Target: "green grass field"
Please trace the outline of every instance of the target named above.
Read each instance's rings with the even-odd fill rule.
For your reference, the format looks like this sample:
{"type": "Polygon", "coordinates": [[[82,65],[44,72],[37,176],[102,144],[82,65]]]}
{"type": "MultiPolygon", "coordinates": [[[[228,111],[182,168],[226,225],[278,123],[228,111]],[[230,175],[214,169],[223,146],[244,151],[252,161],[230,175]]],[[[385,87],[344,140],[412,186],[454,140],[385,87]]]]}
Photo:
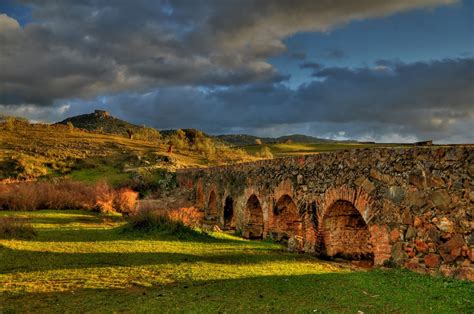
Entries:
{"type": "Polygon", "coordinates": [[[31,240],[0,240],[0,312],[178,312],[319,312],[378,313],[385,312],[440,313],[457,312],[472,313],[474,309],[474,284],[420,275],[405,270],[391,269],[364,271],[351,268],[349,264],[338,264],[325,262],[304,254],[285,253],[278,245],[266,242],[249,241],[225,234],[214,234],[181,240],[169,235],[158,234],[143,236],[121,232],[124,221],[118,216],[102,216],[93,213],[77,211],[39,211],[35,212],[0,212],[0,217],[13,216],[28,218],[38,231],[37,237],[31,240]]]}
{"type": "Polygon", "coordinates": [[[341,150],[358,149],[370,148],[391,147],[402,147],[402,145],[388,144],[370,144],[348,143],[279,143],[275,144],[253,145],[241,147],[251,155],[257,155],[261,150],[263,145],[269,147],[274,157],[280,157],[293,156],[305,154],[309,154],[333,151],[341,150]]]}

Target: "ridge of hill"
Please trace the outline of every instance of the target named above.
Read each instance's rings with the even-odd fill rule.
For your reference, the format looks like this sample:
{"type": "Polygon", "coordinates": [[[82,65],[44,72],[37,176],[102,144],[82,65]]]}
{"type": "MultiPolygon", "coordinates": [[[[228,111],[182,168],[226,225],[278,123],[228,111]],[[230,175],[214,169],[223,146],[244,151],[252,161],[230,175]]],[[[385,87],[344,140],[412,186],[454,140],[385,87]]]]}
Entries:
{"type": "Polygon", "coordinates": [[[300,134],[295,134],[278,137],[274,138],[270,137],[259,137],[251,135],[245,134],[226,134],[224,135],[217,135],[216,138],[235,146],[245,146],[254,145],[256,142],[256,140],[260,140],[264,144],[292,143],[309,143],[318,144],[331,143],[346,142],[357,143],[354,141],[340,141],[321,138],[300,134]]]}
{"type": "Polygon", "coordinates": [[[96,110],[92,113],[79,115],[67,118],[64,120],[54,124],[59,124],[66,125],[70,122],[74,127],[90,131],[100,131],[105,133],[120,134],[127,134],[127,130],[131,130],[135,131],[142,128],[142,127],[114,117],[109,114],[109,112],[102,110],[96,110]]]}

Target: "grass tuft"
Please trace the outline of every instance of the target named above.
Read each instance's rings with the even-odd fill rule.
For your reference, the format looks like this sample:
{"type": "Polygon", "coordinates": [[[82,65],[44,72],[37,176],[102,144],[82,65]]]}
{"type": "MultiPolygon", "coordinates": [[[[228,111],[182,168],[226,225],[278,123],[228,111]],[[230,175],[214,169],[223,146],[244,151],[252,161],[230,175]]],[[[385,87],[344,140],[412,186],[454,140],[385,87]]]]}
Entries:
{"type": "Polygon", "coordinates": [[[11,218],[5,217],[7,218],[0,218],[0,239],[30,239],[34,238],[37,234],[36,230],[35,230],[31,224],[27,223],[23,220],[18,218],[11,218]]]}
{"type": "Polygon", "coordinates": [[[143,210],[130,217],[128,223],[123,228],[123,232],[142,233],[150,234],[153,233],[172,235],[180,239],[187,239],[207,237],[206,234],[198,229],[186,224],[186,220],[182,219],[182,216],[176,215],[174,211],[167,212],[163,211],[143,210]]]}

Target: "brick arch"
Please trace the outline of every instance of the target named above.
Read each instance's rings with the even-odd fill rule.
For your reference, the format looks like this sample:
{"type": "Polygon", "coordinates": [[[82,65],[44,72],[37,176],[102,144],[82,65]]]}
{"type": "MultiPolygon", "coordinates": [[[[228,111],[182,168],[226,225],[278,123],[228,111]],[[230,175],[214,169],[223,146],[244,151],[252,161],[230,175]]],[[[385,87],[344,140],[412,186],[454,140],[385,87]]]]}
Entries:
{"type": "Polygon", "coordinates": [[[347,186],[344,185],[340,187],[331,188],[326,191],[322,199],[321,207],[322,209],[318,215],[319,223],[324,216],[329,208],[337,201],[346,201],[352,204],[357,210],[367,224],[371,223],[370,222],[370,217],[372,200],[368,194],[362,189],[355,190],[347,186]]]}
{"type": "Polygon", "coordinates": [[[321,212],[318,217],[318,243],[319,253],[326,256],[333,257],[339,256],[349,259],[361,259],[374,260],[374,248],[373,241],[367,218],[370,211],[370,198],[367,193],[361,190],[355,190],[345,186],[338,187],[327,190],[323,198],[323,207],[321,212]]]}
{"type": "Polygon", "coordinates": [[[259,239],[263,238],[264,228],[264,224],[263,209],[262,204],[260,200],[254,192],[247,199],[245,204],[244,213],[244,217],[243,236],[246,238],[255,239],[259,239]]]}
{"type": "Polygon", "coordinates": [[[274,204],[272,211],[272,218],[269,225],[269,231],[271,236],[278,241],[292,237],[300,237],[302,242],[303,233],[303,229],[302,218],[299,214],[298,208],[296,204],[291,196],[287,194],[282,194],[274,204]]]}

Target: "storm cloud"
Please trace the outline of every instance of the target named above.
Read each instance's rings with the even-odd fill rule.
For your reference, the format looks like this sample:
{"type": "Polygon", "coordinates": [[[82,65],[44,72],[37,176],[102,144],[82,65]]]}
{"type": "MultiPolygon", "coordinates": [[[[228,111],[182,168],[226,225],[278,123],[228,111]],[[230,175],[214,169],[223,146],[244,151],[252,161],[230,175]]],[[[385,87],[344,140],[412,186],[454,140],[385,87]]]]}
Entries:
{"type": "MultiPolygon", "coordinates": [[[[85,1],[23,0],[19,2],[31,11],[31,21],[23,25],[7,14],[0,14],[0,111],[8,113],[25,115],[36,120],[58,120],[70,115],[87,112],[100,107],[133,122],[162,128],[195,127],[213,133],[246,132],[265,135],[280,135],[297,132],[329,137],[386,140],[395,139],[408,140],[430,138],[440,141],[473,141],[473,58],[407,63],[385,60],[378,61],[375,66],[349,67],[327,67],[319,60],[309,60],[305,51],[287,51],[285,39],[300,32],[326,32],[354,21],[383,17],[402,12],[458,3],[454,0],[416,0],[382,1],[375,0],[303,1],[278,0],[210,1],[113,1],[89,0],[85,1]],[[285,53],[313,77],[298,88],[289,88],[285,83],[289,76],[280,72],[268,59],[285,53]]],[[[323,59],[341,59],[347,56],[344,50],[319,51],[323,59]]]]}
{"type": "Polygon", "coordinates": [[[423,8],[456,2],[452,0],[418,0],[386,1],[368,0],[354,2],[350,0],[334,1],[299,1],[297,6],[293,1],[233,1],[136,1],[132,4],[128,1],[43,1],[25,0],[21,2],[32,9],[32,22],[22,27],[11,17],[5,14],[0,15],[0,102],[4,104],[26,104],[51,105],[55,100],[73,97],[89,97],[104,93],[141,90],[152,87],[176,85],[216,85],[227,86],[263,82],[285,80],[266,59],[285,50],[283,39],[292,34],[303,31],[324,31],[352,20],[383,16],[415,8],[423,8]]]}

